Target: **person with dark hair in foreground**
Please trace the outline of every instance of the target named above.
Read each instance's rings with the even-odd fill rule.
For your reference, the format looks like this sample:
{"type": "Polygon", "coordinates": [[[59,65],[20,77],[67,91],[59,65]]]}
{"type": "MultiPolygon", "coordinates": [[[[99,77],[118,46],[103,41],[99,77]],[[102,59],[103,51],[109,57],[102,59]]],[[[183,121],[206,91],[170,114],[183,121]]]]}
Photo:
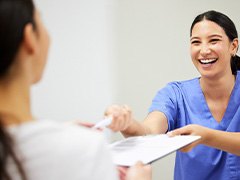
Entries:
{"type": "MultiPolygon", "coordinates": [[[[0,100],[0,179],[5,180],[97,180],[101,179],[108,180],[113,180],[118,179],[117,171],[111,160],[110,153],[103,135],[98,132],[89,130],[89,129],[75,125],[60,124],[50,120],[38,121],[33,115],[31,111],[30,98],[30,87],[41,79],[47,58],[49,43],[49,36],[41,20],[39,13],[35,7],[32,0],[0,0],[0,100]]],[[[138,163],[129,169],[126,175],[127,180],[151,180],[151,167],[138,163]]]]}

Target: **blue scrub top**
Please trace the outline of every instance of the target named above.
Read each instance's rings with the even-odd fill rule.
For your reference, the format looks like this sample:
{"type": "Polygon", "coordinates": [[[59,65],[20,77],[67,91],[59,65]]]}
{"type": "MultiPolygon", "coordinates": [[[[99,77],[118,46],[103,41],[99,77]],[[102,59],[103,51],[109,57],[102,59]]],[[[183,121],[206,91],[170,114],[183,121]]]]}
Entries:
{"type": "MultiPolygon", "coordinates": [[[[156,111],[162,112],[166,115],[168,122],[168,131],[190,124],[198,124],[213,129],[231,132],[240,132],[240,71],[238,71],[234,88],[231,95],[226,111],[220,123],[215,120],[210,111],[200,85],[199,78],[197,78],[190,80],[178,82],[171,82],[158,92],[152,102],[149,112],[156,111]]],[[[199,145],[187,153],[177,152],[176,157],[174,179],[179,180],[240,180],[240,157],[220,150],[202,145],[199,145]]]]}

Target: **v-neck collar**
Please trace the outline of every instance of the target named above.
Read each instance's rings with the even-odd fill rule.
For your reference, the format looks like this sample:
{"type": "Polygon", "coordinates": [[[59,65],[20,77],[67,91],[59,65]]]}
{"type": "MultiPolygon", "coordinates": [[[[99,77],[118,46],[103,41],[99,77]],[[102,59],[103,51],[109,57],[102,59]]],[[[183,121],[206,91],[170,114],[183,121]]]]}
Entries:
{"type": "Polygon", "coordinates": [[[220,122],[217,121],[212,114],[208,105],[200,84],[200,78],[197,79],[198,88],[200,93],[201,98],[201,102],[204,107],[204,112],[208,114],[205,115],[210,118],[207,119],[210,120],[214,125],[214,126],[218,125],[220,129],[226,129],[231,121],[232,118],[236,109],[240,104],[240,102],[239,101],[235,101],[236,98],[234,97],[239,96],[237,93],[240,92],[240,73],[239,70],[236,76],[236,80],[232,91],[230,97],[227,107],[222,118],[220,122]]]}

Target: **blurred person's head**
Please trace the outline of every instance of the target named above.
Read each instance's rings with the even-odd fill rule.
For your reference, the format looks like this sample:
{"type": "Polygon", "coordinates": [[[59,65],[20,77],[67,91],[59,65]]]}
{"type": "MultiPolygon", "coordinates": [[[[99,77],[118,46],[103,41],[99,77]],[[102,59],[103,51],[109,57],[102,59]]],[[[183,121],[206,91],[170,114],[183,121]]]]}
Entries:
{"type": "MultiPolygon", "coordinates": [[[[41,78],[46,61],[49,43],[49,37],[42,23],[38,12],[35,8],[34,4],[32,0],[0,0],[0,72],[0,87],[3,88],[17,80],[21,79],[22,86],[26,86],[26,90],[32,84],[38,82],[41,78]]],[[[21,178],[22,179],[26,180],[26,176],[20,160],[15,153],[13,146],[14,145],[13,140],[7,132],[4,126],[3,117],[0,112],[0,180],[10,180],[11,176],[7,169],[7,163],[12,161],[15,165],[21,178]]]]}

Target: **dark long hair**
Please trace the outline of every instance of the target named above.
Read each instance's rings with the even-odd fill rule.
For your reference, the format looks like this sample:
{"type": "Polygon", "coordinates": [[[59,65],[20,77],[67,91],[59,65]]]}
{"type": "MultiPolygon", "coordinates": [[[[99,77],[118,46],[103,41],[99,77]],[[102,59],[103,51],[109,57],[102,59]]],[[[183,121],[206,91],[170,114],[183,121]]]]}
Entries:
{"type": "MultiPolygon", "coordinates": [[[[32,23],[35,27],[34,18],[34,14],[35,8],[32,0],[0,0],[0,79],[4,78],[8,72],[9,69],[12,64],[19,49],[21,43],[23,39],[23,34],[25,26],[29,23],[32,23]]],[[[10,135],[5,128],[3,124],[3,119],[4,117],[0,115],[0,180],[10,180],[11,177],[6,167],[9,159],[12,159],[16,166],[20,175],[21,179],[26,180],[26,176],[22,166],[14,150],[14,143],[13,139],[10,135]]]]}
{"type": "MultiPolygon", "coordinates": [[[[190,33],[190,37],[192,34],[192,30],[195,24],[205,19],[213,22],[217,24],[221,27],[222,27],[228,37],[231,42],[236,38],[238,38],[238,34],[235,26],[232,20],[227,16],[226,15],[216,11],[211,10],[203,13],[197,16],[194,20],[191,26],[190,33]]],[[[237,55],[235,55],[231,57],[231,66],[232,74],[236,75],[237,74],[237,70],[240,70],[240,57],[237,55]]]]}

